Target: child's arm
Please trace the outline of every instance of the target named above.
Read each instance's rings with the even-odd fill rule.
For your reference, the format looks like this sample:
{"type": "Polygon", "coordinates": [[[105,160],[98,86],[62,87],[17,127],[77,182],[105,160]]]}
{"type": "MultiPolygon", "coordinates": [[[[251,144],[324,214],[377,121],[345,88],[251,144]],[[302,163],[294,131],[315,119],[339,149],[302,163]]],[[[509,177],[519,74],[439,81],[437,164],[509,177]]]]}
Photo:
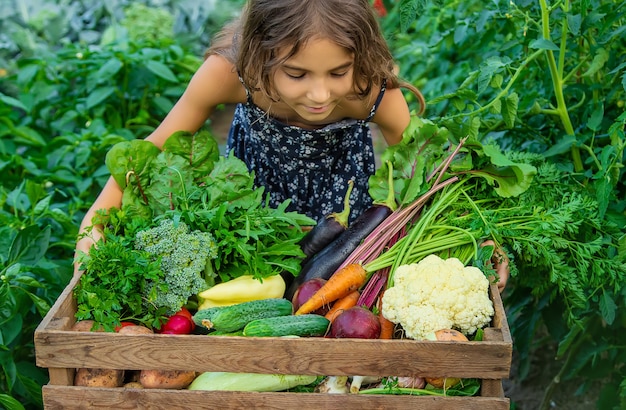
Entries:
{"type": "Polygon", "coordinates": [[[161,148],[168,137],[177,131],[188,131],[194,134],[204,124],[219,104],[245,102],[246,94],[233,65],[224,58],[218,55],[210,55],[194,75],[182,96],[157,128],[146,139],[151,141],[161,148]]]}
{"type": "Polygon", "coordinates": [[[410,112],[405,98],[400,88],[395,88],[386,90],[382,100],[372,120],[377,125],[384,137],[388,145],[394,145],[401,141],[403,133],[410,121],[410,112]]]}
{"type": "MultiPolygon", "coordinates": [[[[177,131],[183,130],[195,133],[206,121],[217,105],[245,101],[246,95],[232,64],[220,56],[213,55],[208,57],[192,78],[184,93],[163,121],[146,139],[151,141],[161,148],[168,137],[177,131]]],[[[113,178],[109,178],[105,186],[84,217],[79,229],[79,235],[85,232],[86,228],[92,225],[91,221],[97,210],[121,206],[122,191],[113,178]]],[[[94,227],[89,238],[81,238],[76,245],[76,250],[86,252],[100,237],[99,227],[94,227]]],[[[75,274],[79,267],[75,266],[75,274]]]]}

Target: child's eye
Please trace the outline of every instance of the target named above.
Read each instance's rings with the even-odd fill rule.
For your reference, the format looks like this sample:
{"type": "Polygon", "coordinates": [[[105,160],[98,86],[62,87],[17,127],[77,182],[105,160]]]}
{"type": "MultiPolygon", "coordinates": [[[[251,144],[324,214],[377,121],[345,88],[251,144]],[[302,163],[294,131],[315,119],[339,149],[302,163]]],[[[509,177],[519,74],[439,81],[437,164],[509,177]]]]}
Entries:
{"type": "Polygon", "coordinates": [[[301,79],[305,76],[304,75],[303,73],[299,74],[295,74],[286,72],[285,73],[289,78],[294,79],[301,79]]]}
{"type": "Polygon", "coordinates": [[[333,77],[337,77],[338,78],[346,76],[348,74],[347,70],[346,72],[336,73],[331,73],[332,78],[333,77]]]}

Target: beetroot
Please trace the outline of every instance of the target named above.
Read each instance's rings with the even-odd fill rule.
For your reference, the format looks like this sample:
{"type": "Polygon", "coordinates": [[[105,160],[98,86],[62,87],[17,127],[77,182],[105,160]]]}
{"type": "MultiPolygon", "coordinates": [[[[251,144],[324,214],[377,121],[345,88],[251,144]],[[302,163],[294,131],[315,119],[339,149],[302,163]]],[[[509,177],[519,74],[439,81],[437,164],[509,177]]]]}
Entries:
{"type": "MultiPolygon", "coordinates": [[[[293,296],[292,301],[294,312],[298,310],[300,306],[310,299],[310,297],[322,287],[326,283],[326,279],[320,278],[313,278],[301,284],[297,289],[293,296]]],[[[325,306],[315,311],[311,313],[313,313],[321,315],[325,315],[331,307],[329,306],[325,306]]]]}
{"type": "Polygon", "coordinates": [[[349,338],[376,339],[380,337],[381,327],[380,322],[377,316],[369,310],[361,306],[355,306],[346,310],[337,316],[332,323],[330,328],[329,337],[336,338],[349,338]]]}

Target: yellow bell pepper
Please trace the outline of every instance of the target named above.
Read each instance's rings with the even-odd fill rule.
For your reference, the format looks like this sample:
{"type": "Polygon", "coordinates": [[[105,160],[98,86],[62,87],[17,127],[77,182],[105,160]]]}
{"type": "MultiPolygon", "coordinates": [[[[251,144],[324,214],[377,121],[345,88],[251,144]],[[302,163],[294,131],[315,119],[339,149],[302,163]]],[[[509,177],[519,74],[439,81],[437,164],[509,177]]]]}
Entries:
{"type": "Polygon", "coordinates": [[[272,298],[283,298],[286,288],[285,282],[281,275],[277,274],[262,280],[256,279],[251,275],[244,275],[228,281],[220,283],[208,289],[198,293],[199,309],[203,309],[216,306],[225,306],[254,300],[258,300],[272,298]]]}

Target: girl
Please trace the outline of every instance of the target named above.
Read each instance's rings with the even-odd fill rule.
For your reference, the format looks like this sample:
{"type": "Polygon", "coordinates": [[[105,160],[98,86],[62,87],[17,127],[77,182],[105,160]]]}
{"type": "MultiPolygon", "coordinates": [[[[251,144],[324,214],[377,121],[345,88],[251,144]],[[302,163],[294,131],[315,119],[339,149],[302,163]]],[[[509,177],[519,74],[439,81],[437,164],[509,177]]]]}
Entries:
{"type": "MultiPolygon", "coordinates": [[[[407,84],[401,84],[395,72],[391,54],[384,40],[368,0],[251,0],[244,9],[241,18],[225,28],[207,52],[205,60],[190,82],[185,92],[161,124],[147,138],[160,148],[170,135],[181,129],[195,134],[219,104],[237,104],[226,148],[244,161],[255,174],[257,185],[264,186],[273,206],[291,198],[291,209],[318,219],[332,212],[341,211],[348,180],[354,180],[351,202],[353,218],[370,205],[367,181],[376,168],[368,122],[375,123],[389,145],[398,143],[410,119],[409,109],[399,86],[405,86],[417,95],[423,112],[424,101],[419,91],[407,84]]],[[[81,232],[90,224],[96,210],[121,206],[122,191],[112,178],[105,187],[83,219],[81,232]]],[[[87,251],[95,239],[83,238],[76,249],[87,251]]]]}

